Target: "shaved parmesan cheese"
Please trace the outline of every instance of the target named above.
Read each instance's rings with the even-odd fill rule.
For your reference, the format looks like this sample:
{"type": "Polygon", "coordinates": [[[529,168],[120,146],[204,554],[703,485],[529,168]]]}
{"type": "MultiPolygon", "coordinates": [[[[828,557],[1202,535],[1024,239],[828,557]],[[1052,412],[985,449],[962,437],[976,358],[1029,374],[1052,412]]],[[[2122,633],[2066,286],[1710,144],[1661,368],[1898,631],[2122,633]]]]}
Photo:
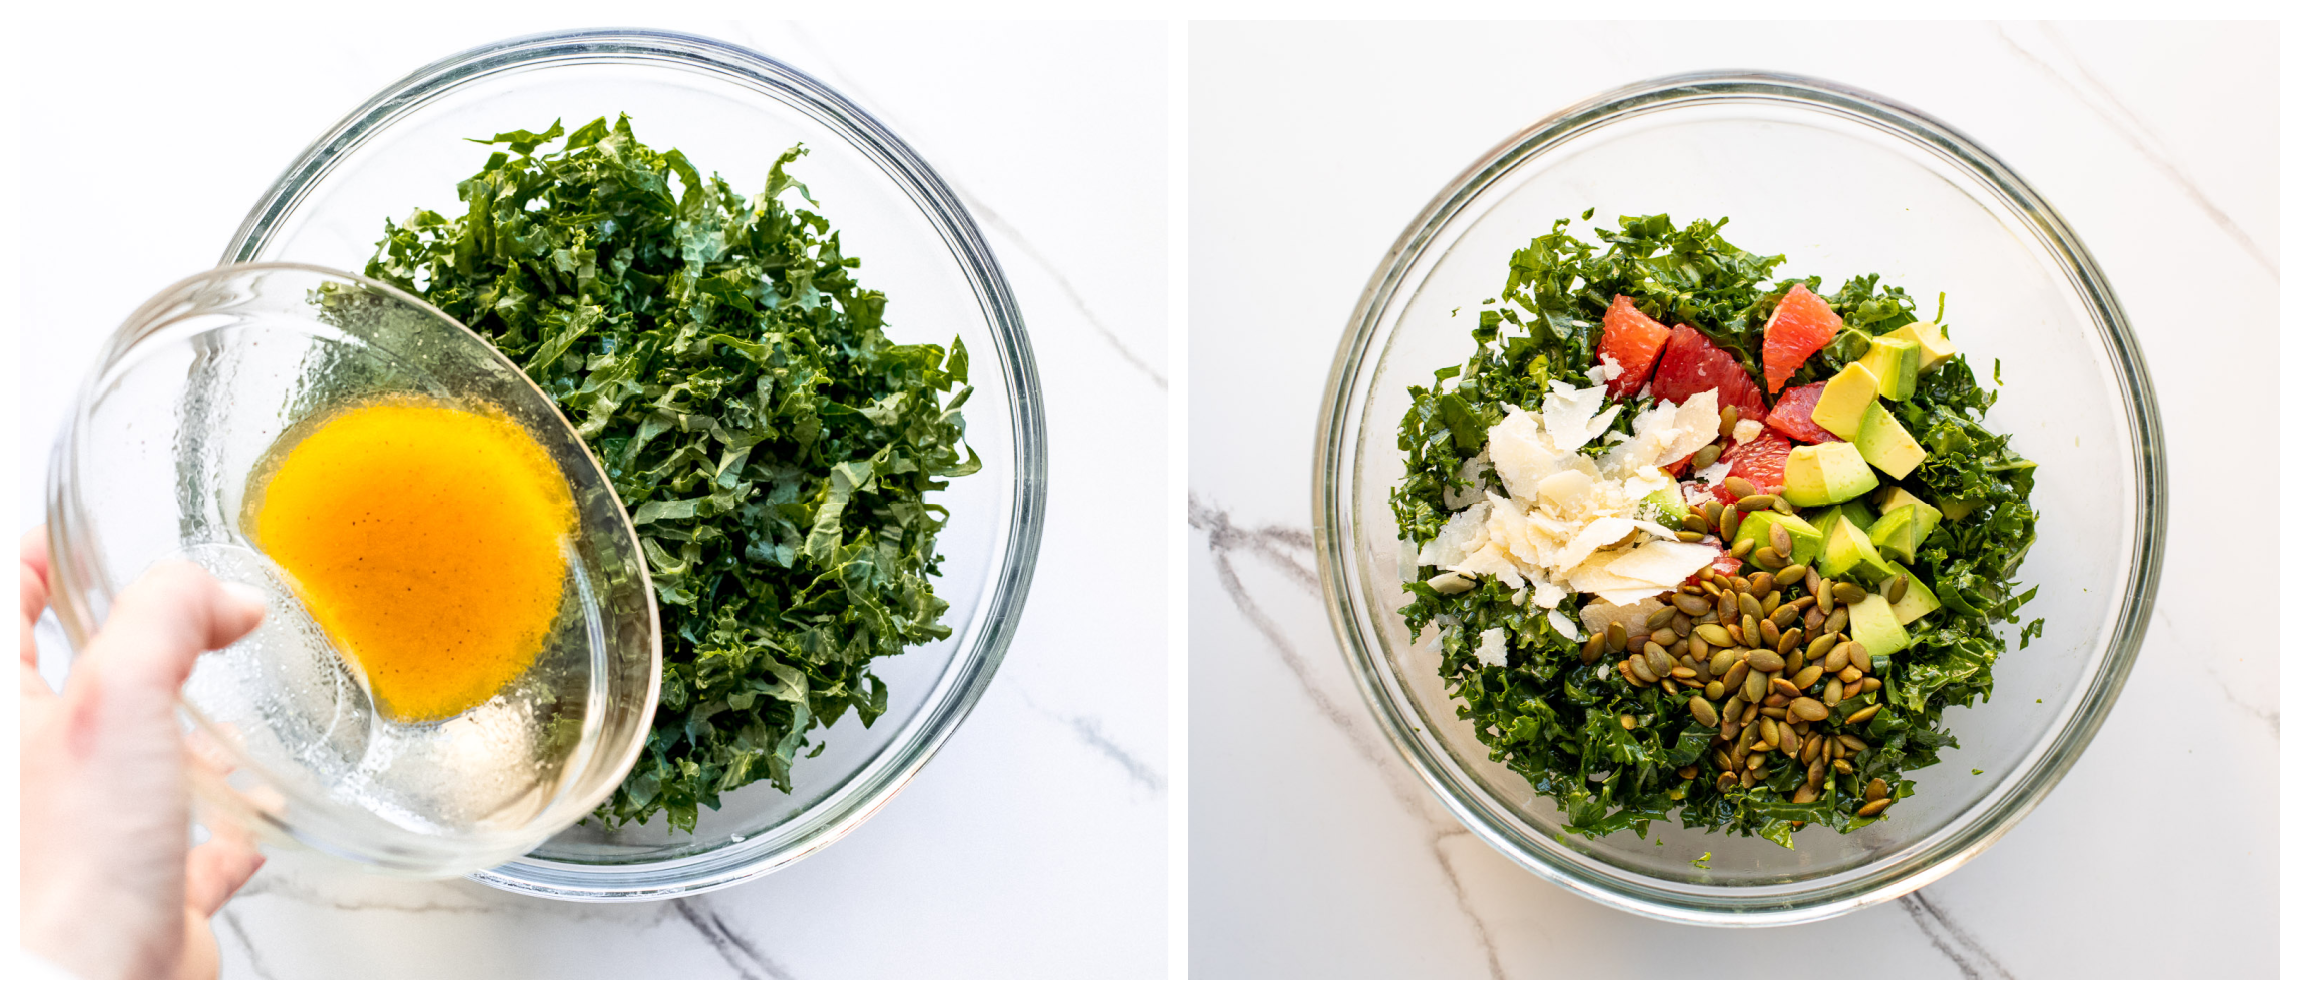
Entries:
{"type": "Polygon", "coordinates": [[[1630,550],[1612,561],[1607,568],[1616,575],[1670,589],[1714,560],[1718,550],[1703,544],[1672,541],[1652,541],[1630,550]]]}
{"type": "Polygon", "coordinates": [[[1581,635],[1579,631],[1566,616],[1555,610],[1550,610],[1546,617],[1552,628],[1570,641],[1580,641],[1581,635]]]}
{"type": "Polygon", "coordinates": [[[1763,431],[1764,425],[1758,421],[1743,419],[1737,422],[1733,431],[1734,440],[1738,443],[1745,444],[1757,438],[1763,431]]]}
{"type": "Polygon", "coordinates": [[[1538,483],[1556,469],[1559,451],[1543,441],[1540,426],[1530,412],[1520,411],[1506,417],[1488,432],[1489,450],[1493,467],[1512,496],[1527,498],[1534,496],[1538,483]]]}
{"type": "Polygon", "coordinates": [[[1479,643],[1475,649],[1475,656],[1478,661],[1486,665],[1499,667],[1507,665],[1506,640],[1503,628],[1495,627],[1484,630],[1479,636],[1479,643]]]}
{"type": "Polygon", "coordinates": [[[1552,381],[1551,390],[1543,402],[1543,422],[1557,452],[1572,452],[1586,444],[1595,433],[1603,430],[1603,425],[1592,426],[1592,419],[1604,406],[1604,384],[1577,389],[1563,382],[1552,381]]]}

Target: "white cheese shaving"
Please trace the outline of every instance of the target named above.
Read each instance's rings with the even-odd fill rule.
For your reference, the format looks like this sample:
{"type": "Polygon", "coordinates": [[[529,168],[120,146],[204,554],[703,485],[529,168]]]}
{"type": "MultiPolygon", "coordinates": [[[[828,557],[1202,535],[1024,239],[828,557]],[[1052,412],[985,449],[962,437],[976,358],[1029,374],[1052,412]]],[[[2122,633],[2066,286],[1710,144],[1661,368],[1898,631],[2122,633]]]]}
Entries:
{"type": "Polygon", "coordinates": [[[1485,630],[1479,634],[1479,643],[1475,649],[1474,655],[1479,662],[1491,666],[1507,666],[1506,639],[1503,628],[1494,627],[1485,630]]]}
{"type": "Polygon", "coordinates": [[[1742,419],[1737,422],[1733,431],[1734,440],[1738,443],[1745,444],[1757,438],[1763,432],[1764,424],[1754,420],[1742,419]]]}
{"type": "Polygon", "coordinates": [[[1553,609],[1548,612],[1547,619],[1553,628],[1561,635],[1570,641],[1581,641],[1581,635],[1579,631],[1571,621],[1563,614],[1553,609]]]}

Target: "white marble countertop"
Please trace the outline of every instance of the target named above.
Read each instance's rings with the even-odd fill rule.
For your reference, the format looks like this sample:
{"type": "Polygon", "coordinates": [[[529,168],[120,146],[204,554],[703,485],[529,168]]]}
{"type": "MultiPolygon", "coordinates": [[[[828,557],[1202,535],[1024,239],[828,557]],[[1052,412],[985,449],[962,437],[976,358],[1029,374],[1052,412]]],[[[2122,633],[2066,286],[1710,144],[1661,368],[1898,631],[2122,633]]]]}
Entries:
{"type": "Polygon", "coordinates": [[[1190,964],[1198,976],[1934,976],[1957,977],[2273,976],[2278,973],[2278,679],[2269,631],[2222,624],[2274,621],[2274,560],[2233,545],[2214,498],[2278,496],[2274,449],[2278,264],[2277,30],[2258,25],[1648,24],[1196,26],[1191,31],[1190,964]],[[1582,97],[1639,79],[1727,64],[1802,72],[1887,94],[1965,129],[2023,173],[2068,219],[2109,273],[2147,352],[2170,445],[2170,544],[2152,630],[2118,706],[2080,762],[2038,809],[1983,856],[1914,895],[1831,921],[1763,932],[1707,930],[1648,921],[1578,898],[1519,868],[1458,825],[1381,734],[1348,675],[1319,598],[1308,530],[1313,423],[1337,340],[1366,280],[1400,231],[1451,176],[1505,136],[1582,97]],[[2211,810],[2170,824],[2133,807],[2167,787],[2211,810]]]}
{"type": "MultiPolygon", "coordinates": [[[[1163,975],[1167,960],[1167,592],[1162,568],[1172,511],[1163,490],[1108,488],[1162,472],[1166,421],[1166,32],[1158,25],[661,23],[754,47],[816,75],[879,115],[952,181],[975,212],[1021,301],[1043,381],[1050,438],[1050,510],[1035,587],[1003,669],[968,721],[903,793],[850,836],[804,861],[745,886],[671,902],[594,905],[537,901],[465,882],[419,883],[353,876],[317,859],[280,852],[216,921],[226,976],[1087,977],[1163,975]]],[[[578,24],[396,21],[344,25],[210,22],[106,26],[101,60],[77,46],[20,45],[24,166],[19,529],[39,521],[47,450],[69,396],[100,342],[147,295],[211,265],[249,207],[308,141],[372,94],[425,62],[501,37],[578,24]]]]}

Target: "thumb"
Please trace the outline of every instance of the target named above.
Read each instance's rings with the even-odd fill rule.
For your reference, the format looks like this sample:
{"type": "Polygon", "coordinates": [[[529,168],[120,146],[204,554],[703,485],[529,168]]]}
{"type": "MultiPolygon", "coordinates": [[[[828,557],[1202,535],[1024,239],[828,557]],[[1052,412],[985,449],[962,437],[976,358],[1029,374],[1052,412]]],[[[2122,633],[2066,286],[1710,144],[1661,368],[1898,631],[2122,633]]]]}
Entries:
{"type": "Polygon", "coordinates": [[[191,562],[169,561],[157,564],[121,591],[98,633],[81,652],[66,683],[66,701],[74,706],[66,744],[83,749],[93,737],[94,715],[100,702],[131,716],[171,717],[175,698],[201,652],[222,648],[253,630],[265,613],[261,594],[243,585],[221,583],[191,562]]]}

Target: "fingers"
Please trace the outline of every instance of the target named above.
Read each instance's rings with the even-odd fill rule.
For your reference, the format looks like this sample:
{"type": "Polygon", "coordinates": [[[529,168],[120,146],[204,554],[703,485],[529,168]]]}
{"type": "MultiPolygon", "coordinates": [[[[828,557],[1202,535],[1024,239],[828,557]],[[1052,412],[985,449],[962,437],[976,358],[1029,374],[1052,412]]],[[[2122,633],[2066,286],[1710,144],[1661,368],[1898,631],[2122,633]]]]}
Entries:
{"type": "Polygon", "coordinates": [[[192,849],[187,856],[186,905],[203,921],[214,915],[265,863],[265,859],[243,833],[228,834],[219,830],[212,839],[192,849]]]}
{"type": "Polygon", "coordinates": [[[189,673],[199,653],[228,645],[253,629],[263,619],[264,603],[246,587],[221,584],[203,570],[187,562],[170,561],[156,565],[121,592],[100,630],[81,655],[75,669],[93,667],[110,688],[165,692],[172,697],[189,673]]]}
{"type": "Polygon", "coordinates": [[[34,624],[45,610],[48,600],[49,557],[44,526],[37,526],[24,534],[20,540],[20,651],[22,665],[37,672],[37,649],[33,634],[34,624]]]}

